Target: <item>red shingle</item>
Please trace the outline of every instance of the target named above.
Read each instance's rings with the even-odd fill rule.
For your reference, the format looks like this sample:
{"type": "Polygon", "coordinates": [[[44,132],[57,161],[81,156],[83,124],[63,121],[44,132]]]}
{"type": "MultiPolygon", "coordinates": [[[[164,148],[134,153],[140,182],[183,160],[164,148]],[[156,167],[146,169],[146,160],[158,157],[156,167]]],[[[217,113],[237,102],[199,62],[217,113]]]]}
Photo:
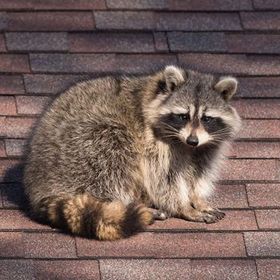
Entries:
{"type": "Polygon", "coordinates": [[[190,261],[186,259],[178,259],[174,260],[170,259],[159,259],[155,260],[151,259],[143,260],[110,259],[108,260],[100,260],[100,268],[102,279],[106,280],[121,279],[123,280],[138,279],[144,280],[157,279],[157,280],[164,279],[184,280],[192,277],[190,266],[190,261]]]}
{"type": "Polygon", "coordinates": [[[6,52],[5,39],[3,34],[0,34],[0,52],[6,52]]]}
{"type": "Polygon", "coordinates": [[[11,31],[64,31],[87,30],[91,30],[94,28],[94,24],[93,17],[91,12],[28,12],[19,12],[17,13],[9,13],[9,19],[8,30],[11,31]]]}
{"type": "Polygon", "coordinates": [[[242,158],[279,158],[280,156],[280,143],[278,142],[235,142],[232,148],[229,153],[229,156],[233,157],[242,158]]]}
{"type": "Polygon", "coordinates": [[[23,94],[24,92],[24,88],[23,81],[21,77],[21,76],[14,75],[10,76],[4,75],[0,75],[0,94],[6,94],[4,95],[13,94],[23,94]]]}
{"type": "Polygon", "coordinates": [[[54,261],[54,260],[43,261],[39,260],[34,262],[36,279],[45,280],[53,279],[66,280],[82,279],[85,280],[99,280],[100,278],[99,271],[98,262],[94,260],[58,260],[54,261]]]}
{"type": "Polygon", "coordinates": [[[24,0],[26,1],[18,0],[8,1],[4,0],[0,0],[0,9],[7,10],[27,10],[25,9],[32,10],[81,10],[100,9],[104,9],[105,5],[104,0],[63,0],[58,1],[54,0],[43,1],[31,0],[24,0]]]}
{"type": "Polygon", "coordinates": [[[26,141],[21,139],[5,139],[5,143],[7,155],[10,156],[22,156],[24,152],[24,148],[26,143],[26,141]]]}
{"type": "Polygon", "coordinates": [[[129,52],[127,53],[139,52],[143,53],[148,52],[153,52],[155,51],[152,33],[106,33],[108,32],[102,33],[74,33],[69,35],[70,47],[70,52],[99,52],[103,53],[110,52],[122,52],[120,53],[129,52]]]}
{"type": "MultiPolygon", "coordinates": [[[[263,229],[280,229],[280,210],[278,209],[276,210],[256,210],[255,213],[256,211],[257,222],[260,228],[263,229]]],[[[278,207],[280,205],[279,203],[278,207]]],[[[279,202],[280,204],[280,201],[279,202]]]]}
{"type": "Polygon", "coordinates": [[[34,229],[47,229],[51,230],[51,228],[47,226],[45,226],[33,221],[25,215],[22,211],[14,210],[10,210],[4,209],[6,210],[0,210],[0,218],[1,222],[0,226],[0,230],[13,230],[34,229]]]}
{"type": "Polygon", "coordinates": [[[257,274],[255,263],[253,260],[191,260],[192,275],[192,279],[207,280],[222,280],[226,279],[231,280],[236,280],[245,279],[256,280],[258,279],[257,274]]]}
{"type": "Polygon", "coordinates": [[[237,30],[241,30],[241,27],[239,17],[237,13],[169,13],[156,13],[156,30],[189,31],[204,31],[237,30]]]}
{"type": "Polygon", "coordinates": [[[227,34],[226,39],[227,51],[235,53],[256,53],[279,54],[280,50],[280,35],[270,34],[227,34]]]}
{"type": "Polygon", "coordinates": [[[148,55],[150,54],[121,55],[121,54],[116,56],[116,67],[119,71],[127,73],[139,73],[150,72],[165,66],[165,65],[172,64],[176,64],[176,57],[175,55],[167,54],[160,54],[148,55]]]}
{"type": "Polygon", "coordinates": [[[213,195],[210,199],[211,204],[215,207],[220,208],[247,208],[248,204],[246,194],[246,190],[244,185],[217,185],[216,189],[213,194],[213,195]]]}
{"type": "Polygon", "coordinates": [[[78,254],[80,257],[91,256],[107,257],[111,256],[132,257],[170,257],[168,258],[177,257],[240,257],[245,256],[245,249],[243,239],[241,234],[237,233],[174,233],[170,234],[166,233],[142,233],[128,239],[124,239],[113,242],[99,242],[99,241],[77,238],[77,244],[78,254]]]}
{"type": "Polygon", "coordinates": [[[194,11],[231,11],[248,10],[252,10],[252,4],[250,0],[237,0],[233,1],[215,0],[210,0],[206,1],[202,0],[169,0],[169,8],[172,10],[194,11]]]}
{"type": "Polygon", "coordinates": [[[32,118],[26,118],[6,117],[4,121],[2,126],[0,126],[0,136],[4,136],[10,138],[24,138],[28,137],[36,119],[32,118]]]}
{"type": "Polygon", "coordinates": [[[2,140],[0,140],[0,157],[6,157],[5,142],[2,140]]]}
{"type": "Polygon", "coordinates": [[[7,13],[3,12],[0,12],[0,30],[5,30],[7,27],[8,21],[7,17],[7,13]]]}
{"type": "Polygon", "coordinates": [[[278,259],[257,259],[256,261],[259,278],[259,280],[279,280],[280,276],[280,269],[279,271],[280,264],[280,260],[278,259]]]}
{"type": "Polygon", "coordinates": [[[236,107],[237,110],[241,117],[246,118],[280,118],[280,100],[270,99],[266,99],[265,102],[262,100],[256,99],[258,100],[242,100],[244,99],[232,102],[232,105],[236,107]]]}
{"type": "Polygon", "coordinates": [[[238,137],[245,139],[258,139],[256,138],[263,139],[279,139],[280,137],[280,120],[243,120],[242,124],[242,128],[238,135],[238,137]]]}
{"type": "Polygon", "coordinates": [[[280,83],[280,79],[277,77],[249,77],[245,78],[239,78],[240,86],[240,91],[239,95],[243,97],[258,97],[265,98],[276,97],[280,97],[279,91],[280,83]]]}
{"type": "Polygon", "coordinates": [[[38,94],[56,94],[60,93],[68,88],[74,84],[80,81],[84,80],[88,78],[88,76],[84,75],[49,75],[41,74],[43,75],[38,74],[34,75],[29,74],[25,75],[24,74],[24,79],[27,93],[38,94]]]}
{"type": "Polygon", "coordinates": [[[110,29],[108,30],[115,29],[119,29],[140,30],[147,30],[154,29],[155,25],[155,15],[151,12],[122,12],[124,11],[112,12],[113,11],[105,12],[101,11],[99,12],[94,12],[94,15],[97,29],[105,29],[103,30],[110,29]]]}
{"type": "Polygon", "coordinates": [[[249,205],[255,207],[261,207],[274,206],[278,207],[280,204],[280,184],[250,184],[246,187],[248,195],[249,205]]]}
{"type": "Polygon", "coordinates": [[[68,50],[67,34],[62,32],[50,32],[46,33],[40,32],[13,32],[11,33],[6,33],[7,47],[9,51],[64,51],[68,50]]]}
{"type": "Polygon", "coordinates": [[[74,238],[69,235],[64,234],[60,233],[24,233],[23,237],[24,241],[25,257],[32,258],[75,258],[76,256],[75,243],[74,238]]]}
{"type": "Polygon", "coordinates": [[[15,104],[15,100],[14,97],[6,96],[0,96],[0,115],[4,115],[2,116],[9,115],[16,115],[17,113],[15,104]]]}
{"type": "Polygon", "coordinates": [[[280,30],[280,14],[277,12],[242,12],[241,14],[241,18],[244,28],[244,29],[253,30],[280,30]]]}
{"type": "Polygon", "coordinates": [[[1,280],[36,280],[34,273],[35,268],[32,260],[21,260],[17,259],[15,260],[9,259],[11,260],[1,260],[0,262],[1,280]]]}
{"type": "Polygon", "coordinates": [[[223,174],[222,172],[221,179],[224,180],[247,180],[245,181],[252,180],[258,180],[265,181],[263,180],[273,181],[277,181],[279,178],[279,171],[276,160],[247,160],[249,159],[240,160],[232,159],[227,161],[227,163],[224,167],[223,174]]]}
{"type": "Polygon", "coordinates": [[[226,54],[201,54],[189,53],[187,54],[178,54],[179,62],[183,64],[187,67],[204,72],[210,72],[222,74],[230,74],[263,75],[280,75],[280,61],[278,56],[260,56],[252,55],[248,56],[240,54],[241,55],[233,54],[232,55],[226,54]]]}
{"type": "Polygon", "coordinates": [[[27,55],[13,54],[0,54],[0,72],[15,73],[20,73],[29,72],[29,66],[28,59],[27,55]]]}
{"type": "Polygon", "coordinates": [[[244,234],[246,246],[247,251],[249,256],[280,256],[280,232],[246,232],[244,234]]]}
{"type": "Polygon", "coordinates": [[[164,52],[168,52],[169,50],[169,48],[166,35],[165,32],[154,32],[154,36],[155,48],[157,51],[164,52]]]}
{"type": "Polygon", "coordinates": [[[1,248],[0,253],[0,257],[24,257],[23,237],[23,234],[19,232],[0,232],[0,238],[1,242],[0,247],[1,248]]]}
{"type": "Polygon", "coordinates": [[[276,10],[280,9],[280,2],[277,0],[253,0],[255,9],[259,9],[264,10],[266,9],[271,10],[275,9],[276,10]]]}
{"type": "Polygon", "coordinates": [[[16,102],[17,106],[18,114],[30,115],[34,115],[41,114],[46,106],[50,103],[52,99],[48,97],[28,96],[17,96],[16,98],[16,102]]]}

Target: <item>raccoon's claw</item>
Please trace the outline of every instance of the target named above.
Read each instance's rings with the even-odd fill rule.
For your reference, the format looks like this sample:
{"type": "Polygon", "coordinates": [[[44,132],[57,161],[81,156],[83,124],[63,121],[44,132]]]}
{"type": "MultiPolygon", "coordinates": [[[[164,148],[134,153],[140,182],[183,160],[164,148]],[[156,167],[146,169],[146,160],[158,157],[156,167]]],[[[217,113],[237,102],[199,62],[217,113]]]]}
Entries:
{"type": "Polygon", "coordinates": [[[219,219],[217,218],[218,217],[209,213],[208,213],[204,215],[203,218],[204,222],[208,224],[217,222],[219,219]]]}
{"type": "Polygon", "coordinates": [[[208,211],[207,213],[215,217],[215,222],[224,218],[225,217],[225,213],[221,211],[218,209],[213,209],[212,211],[208,211]]]}

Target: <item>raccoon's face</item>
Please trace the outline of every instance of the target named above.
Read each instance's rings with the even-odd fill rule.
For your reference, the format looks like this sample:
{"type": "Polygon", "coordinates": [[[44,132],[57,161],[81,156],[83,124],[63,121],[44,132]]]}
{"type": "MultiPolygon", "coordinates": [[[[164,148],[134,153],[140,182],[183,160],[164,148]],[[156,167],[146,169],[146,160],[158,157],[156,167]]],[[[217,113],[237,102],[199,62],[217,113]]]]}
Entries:
{"type": "Polygon", "coordinates": [[[223,78],[216,82],[213,76],[198,73],[190,71],[186,73],[181,69],[171,66],[167,66],[163,73],[163,79],[159,81],[159,89],[155,98],[152,102],[154,106],[154,116],[153,127],[155,135],[163,141],[176,143],[178,140],[188,146],[193,148],[205,145],[218,145],[234,136],[240,126],[240,119],[234,108],[229,105],[229,101],[236,91],[237,87],[237,83],[236,79],[229,77],[223,78]]]}

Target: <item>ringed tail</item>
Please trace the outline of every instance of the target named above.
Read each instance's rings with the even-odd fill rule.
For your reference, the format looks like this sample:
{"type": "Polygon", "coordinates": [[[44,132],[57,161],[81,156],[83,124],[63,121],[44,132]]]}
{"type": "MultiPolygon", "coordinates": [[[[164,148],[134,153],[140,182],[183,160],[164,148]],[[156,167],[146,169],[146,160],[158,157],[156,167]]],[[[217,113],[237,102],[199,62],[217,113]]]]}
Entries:
{"type": "Polygon", "coordinates": [[[121,201],[106,202],[99,200],[88,194],[81,194],[77,195],[53,196],[43,200],[39,203],[38,208],[35,212],[40,213],[54,226],[69,231],[73,234],[89,238],[96,238],[100,240],[115,240],[127,237],[146,228],[147,225],[153,223],[153,214],[148,208],[141,204],[130,204],[126,207],[121,201]]]}

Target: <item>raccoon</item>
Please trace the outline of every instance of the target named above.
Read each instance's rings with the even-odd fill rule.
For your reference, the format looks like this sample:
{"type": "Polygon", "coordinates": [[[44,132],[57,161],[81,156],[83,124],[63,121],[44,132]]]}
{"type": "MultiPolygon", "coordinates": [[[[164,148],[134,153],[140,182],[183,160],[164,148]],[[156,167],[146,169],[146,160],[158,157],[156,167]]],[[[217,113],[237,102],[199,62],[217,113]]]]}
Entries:
{"type": "Polygon", "coordinates": [[[123,238],[142,230],[156,219],[164,219],[170,217],[177,217],[191,221],[212,223],[224,218],[224,213],[208,204],[207,199],[213,190],[218,168],[224,156],[226,147],[240,127],[240,118],[229,102],[237,89],[237,79],[230,77],[224,77],[219,79],[214,76],[180,68],[176,66],[168,66],[161,71],[150,75],[138,77],[107,77],[81,82],[60,95],[43,115],[33,135],[24,172],[24,186],[34,217],[51,225],[68,231],[73,234],[101,240],[114,240],[123,238]]]}

